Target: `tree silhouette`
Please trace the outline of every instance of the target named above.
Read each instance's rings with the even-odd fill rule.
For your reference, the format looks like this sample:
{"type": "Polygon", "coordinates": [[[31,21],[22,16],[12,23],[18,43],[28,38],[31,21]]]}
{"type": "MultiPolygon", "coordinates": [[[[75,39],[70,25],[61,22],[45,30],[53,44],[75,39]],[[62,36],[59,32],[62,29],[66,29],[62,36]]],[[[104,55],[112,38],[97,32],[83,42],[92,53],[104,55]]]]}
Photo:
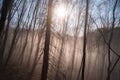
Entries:
{"type": "Polygon", "coordinates": [[[43,63],[41,76],[41,80],[47,80],[47,76],[49,64],[49,50],[50,40],[51,28],[51,24],[52,10],[52,4],[53,0],[49,0],[48,7],[48,13],[46,26],[46,30],[45,43],[44,52],[43,63]]]}

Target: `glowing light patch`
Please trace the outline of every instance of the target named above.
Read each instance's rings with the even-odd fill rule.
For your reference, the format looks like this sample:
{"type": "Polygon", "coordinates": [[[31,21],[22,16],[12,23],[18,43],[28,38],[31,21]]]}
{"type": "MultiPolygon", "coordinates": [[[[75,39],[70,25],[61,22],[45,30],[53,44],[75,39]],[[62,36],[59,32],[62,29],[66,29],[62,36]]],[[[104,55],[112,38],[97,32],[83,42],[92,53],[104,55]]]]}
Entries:
{"type": "Polygon", "coordinates": [[[55,13],[58,17],[62,18],[65,17],[66,13],[65,6],[64,5],[60,5],[55,8],[55,13]]]}

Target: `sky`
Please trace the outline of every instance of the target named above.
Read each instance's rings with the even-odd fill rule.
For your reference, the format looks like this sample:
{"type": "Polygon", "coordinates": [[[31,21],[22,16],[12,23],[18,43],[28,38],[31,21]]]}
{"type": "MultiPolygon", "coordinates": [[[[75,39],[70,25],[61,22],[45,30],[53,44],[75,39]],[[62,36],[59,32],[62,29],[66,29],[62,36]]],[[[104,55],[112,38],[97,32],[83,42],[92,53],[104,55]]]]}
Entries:
{"type": "MultiPolygon", "coordinates": [[[[65,23],[67,22],[68,27],[69,25],[69,29],[68,33],[71,33],[76,26],[77,28],[78,23],[80,27],[81,26],[84,26],[83,22],[84,24],[85,8],[85,4],[84,0],[82,3],[82,0],[81,1],[79,0],[69,0],[65,2],[66,1],[58,0],[54,0],[57,1],[54,7],[53,18],[53,22],[54,20],[53,25],[57,30],[61,29],[61,20],[64,20],[64,22],[67,18],[67,21],[65,23]],[[60,19],[60,16],[58,16],[58,12],[60,13],[59,10],[59,8],[60,10],[59,5],[61,6],[61,5],[65,7],[65,10],[67,14],[66,14],[67,16],[70,15],[68,19],[66,16],[62,17],[66,19],[60,19]],[[78,16],[80,13],[80,19],[78,22],[78,16]],[[72,6],[74,6],[73,10],[72,7],[72,6]],[[55,7],[59,6],[58,7],[58,8],[55,7]],[[56,11],[57,13],[55,13],[56,11]]],[[[108,4],[108,0],[88,0],[90,1],[89,8],[89,14],[92,15],[92,16],[98,25],[101,24],[100,17],[100,13],[103,19],[107,19],[105,18],[108,17],[110,21],[112,18],[112,12],[113,4],[115,0],[110,0],[110,4],[108,4]],[[110,9],[106,7],[110,6],[110,9]]],[[[43,22],[44,19],[46,15],[46,11],[48,10],[45,10],[47,6],[48,5],[43,6],[43,4],[47,4],[47,1],[45,0],[40,0],[41,2],[40,6],[38,6],[43,8],[38,9],[39,11],[38,15],[37,13],[38,18],[37,21],[38,19],[38,24],[43,22]],[[42,15],[44,16],[39,16],[42,15]],[[39,21],[40,20],[42,21],[39,21]]],[[[32,18],[33,13],[34,9],[35,4],[36,6],[36,1],[34,0],[33,3],[34,4],[31,9],[30,12],[29,10],[31,2],[28,2],[26,7],[26,11],[24,15],[23,22],[25,22],[27,20],[33,19],[32,18]],[[29,13],[29,16],[27,16],[28,14],[29,13]]],[[[117,19],[120,19],[120,7],[119,5],[116,11],[116,15],[117,19]]],[[[13,19],[14,23],[18,20],[18,13],[15,13],[15,15],[13,19]]],[[[0,0],[0,9],[2,5],[2,0],[0,0]]],[[[19,11],[21,10],[19,7],[19,11]]],[[[95,28],[97,27],[93,27],[91,28],[95,28]]],[[[80,29],[83,30],[83,28],[80,29]]]]}

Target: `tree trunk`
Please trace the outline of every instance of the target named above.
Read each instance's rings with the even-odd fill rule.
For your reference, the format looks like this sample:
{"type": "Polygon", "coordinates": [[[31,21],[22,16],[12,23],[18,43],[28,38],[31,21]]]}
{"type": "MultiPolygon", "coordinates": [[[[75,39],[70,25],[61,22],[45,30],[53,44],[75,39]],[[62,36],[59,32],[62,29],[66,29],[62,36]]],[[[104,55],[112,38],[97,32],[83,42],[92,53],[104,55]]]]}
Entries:
{"type": "Polygon", "coordinates": [[[86,38],[87,27],[88,21],[88,2],[89,4],[88,0],[86,0],[86,11],[85,20],[84,31],[83,44],[83,56],[82,60],[83,62],[82,69],[81,80],[84,80],[85,71],[85,67],[86,57],[86,41],[87,43],[86,38]]]}
{"type": "MultiPolygon", "coordinates": [[[[12,7],[13,0],[3,0],[3,4],[1,9],[1,18],[0,18],[0,37],[1,37],[3,31],[5,26],[5,21],[6,21],[6,18],[10,8],[12,7]]],[[[0,53],[0,65],[2,65],[2,63],[3,61],[2,60],[3,60],[3,55],[5,54],[2,52],[0,53]]],[[[2,40],[1,38],[0,40],[2,40]]],[[[0,41],[1,42],[1,41],[0,41]]]]}
{"type": "Polygon", "coordinates": [[[1,13],[0,26],[0,37],[4,28],[7,15],[8,12],[10,7],[12,7],[9,5],[12,5],[13,1],[14,0],[3,0],[3,5],[1,10],[2,12],[1,13]]]}
{"type": "Polygon", "coordinates": [[[51,23],[52,11],[52,4],[53,0],[49,0],[48,7],[48,12],[47,19],[46,30],[45,43],[44,52],[43,63],[41,76],[41,80],[47,80],[47,76],[49,64],[49,49],[50,39],[50,35],[51,29],[50,31],[51,27],[51,23]]]}
{"type": "Polygon", "coordinates": [[[114,5],[113,10],[112,17],[113,15],[113,20],[111,28],[111,31],[108,44],[108,62],[107,75],[107,79],[105,80],[112,80],[110,79],[111,73],[110,74],[111,69],[111,54],[110,56],[111,52],[110,48],[111,46],[113,36],[113,32],[115,25],[115,12],[118,0],[116,0],[114,5]]]}

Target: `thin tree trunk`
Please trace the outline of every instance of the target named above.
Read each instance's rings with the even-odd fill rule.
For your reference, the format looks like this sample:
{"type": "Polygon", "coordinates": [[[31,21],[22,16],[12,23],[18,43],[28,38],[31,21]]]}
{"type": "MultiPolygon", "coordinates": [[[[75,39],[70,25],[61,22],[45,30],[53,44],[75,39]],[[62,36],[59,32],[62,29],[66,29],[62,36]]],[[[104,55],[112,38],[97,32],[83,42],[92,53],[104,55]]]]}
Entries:
{"type": "MultiPolygon", "coordinates": [[[[1,10],[2,12],[1,12],[1,18],[0,18],[0,37],[1,36],[5,26],[5,21],[6,21],[6,18],[9,11],[9,10],[11,7],[13,2],[13,0],[3,0],[3,5],[1,10]]],[[[2,65],[2,62],[4,62],[2,61],[3,60],[3,54],[4,54],[3,52],[2,53],[0,53],[0,65],[2,65]]],[[[0,42],[2,42],[0,41],[0,42]]],[[[1,39],[0,39],[1,40],[1,39]]]]}
{"type": "Polygon", "coordinates": [[[118,0],[116,0],[113,8],[113,14],[112,12],[113,20],[112,24],[111,28],[112,26],[111,31],[108,44],[109,44],[108,47],[108,67],[107,72],[108,76],[107,74],[107,80],[110,80],[111,72],[110,74],[111,66],[111,55],[110,57],[111,51],[110,49],[111,45],[113,36],[113,32],[115,25],[115,12],[118,0]]]}
{"type": "Polygon", "coordinates": [[[9,53],[7,57],[6,61],[4,65],[4,69],[6,69],[8,63],[12,55],[13,50],[14,48],[14,44],[16,40],[17,34],[17,33],[19,30],[20,25],[21,21],[23,18],[25,6],[26,0],[25,0],[23,4],[21,12],[18,20],[16,28],[15,27],[14,35],[12,39],[11,45],[9,51],[9,53]]]}
{"type": "Polygon", "coordinates": [[[47,80],[47,76],[49,64],[49,49],[50,39],[51,25],[52,9],[52,4],[53,0],[49,0],[48,7],[48,12],[47,19],[46,30],[45,43],[44,52],[43,63],[41,76],[41,80],[47,80]]]}
{"type": "Polygon", "coordinates": [[[80,15],[81,13],[79,11],[78,20],[78,24],[75,30],[74,39],[74,44],[72,56],[72,63],[70,75],[70,80],[72,80],[73,71],[74,67],[75,56],[76,54],[75,55],[77,45],[76,47],[76,45],[79,32],[78,29],[79,31],[79,27],[80,15]]]}
{"type": "Polygon", "coordinates": [[[61,39],[62,39],[61,42],[60,51],[58,59],[58,63],[56,73],[55,80],[58,80],[60,71],[60,66],[62,62],[61,61],[61,60],[63,56],[63,52],[65,40],[65,36],[67,29],[67,23],[64,24],[65,19],[63,19],[62,23],[61,21],[62,27],[62,32],[61,36],[62,34],[61,39]],[[64,25],[65,25],[65,26],[64,27],[64,25]]]}
{"type": "Polygon", "coordinates": [[[10,6],[13,2],[13,0],[3,0],[2,13],[1,13],[0,26],[0,37],[2,33],[2,32],[4,28],[6,19],[10,6]]]}
{"type": "Polygon", "coordinates": [[[83,56],[82,60],[83,62],[82,69],[81,80],[84,80],[85,71],[85,67],[86,57],[86,41],[87,43],[86,38],[87,27],[88,19],[88,0],[86,0],[86,9],[85,22],[84,31],[83,44],[83,56]]]}
{"type": "Polygon", "coordinates": [[[76,49],[77,37],[77,31],[76,29],[76,33],[74,37],[74,47],[72,55],[72,64],[70,74],[70,80],[72,80],[72,78],[74,67],[75,56],[76,54],[75,55],[76,49]]]}

